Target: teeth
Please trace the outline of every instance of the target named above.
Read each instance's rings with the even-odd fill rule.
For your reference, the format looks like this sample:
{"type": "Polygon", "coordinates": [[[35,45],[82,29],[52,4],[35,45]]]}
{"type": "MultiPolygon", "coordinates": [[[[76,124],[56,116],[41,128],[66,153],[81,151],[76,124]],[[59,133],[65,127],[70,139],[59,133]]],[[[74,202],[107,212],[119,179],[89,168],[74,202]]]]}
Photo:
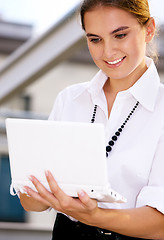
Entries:
{"type": "Polygon", "coordinates": [[[118,63],[122,61],[123,59],[124,58],[111,62],[109,62],[107,63],[113,65],[118,63]]]}

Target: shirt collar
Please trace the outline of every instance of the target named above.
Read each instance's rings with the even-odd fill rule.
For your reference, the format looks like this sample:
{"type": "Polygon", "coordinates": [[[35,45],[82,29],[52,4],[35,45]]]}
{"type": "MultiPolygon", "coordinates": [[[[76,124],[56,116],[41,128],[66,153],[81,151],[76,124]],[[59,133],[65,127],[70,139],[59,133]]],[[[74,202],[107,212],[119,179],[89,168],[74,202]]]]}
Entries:
{"type": "MultiPolygon", "coordinates": [[[[126,96],[130,94],[127,93],[130,93],[136,100],[140,102],[140,104],[148,110],[153,112],[155,104],[159,88],[160,83],[160,79],[155,65],[152,59],[147,57],[146,58],[146,64],[148,68],[146,71],[140,78],[132,87],[125,91],[120,92],[120,97],[122,94],[122,97],[126,95],[126,96]]],[[[95,98],[103,89],[103,87],[108,77],[100,70],[91,81],[89,85],[88,86],[88,90],[95,98]]]]}
{"type": "Polygon", "coordinates": [[[76,90],[73,95],[73,99],[76,99],[77,98],[87,90],[91,95],[94,99],[96,96],[100,96],[98,95],[103,91],[103,87],[108,77],[101,71],[103,70],[99,70],[97,74],[94,76],[90,82],[88,82],[85,84],[84,85],[82,84],[80,88],[76,88],[76,90]]]}
{"type": "Polygon", "coordinates": [[[88,86],[88,91],[94,96],[98,95],[103,89],[104,85],[108,78],[102,70],[100,70],[90,82],[90,84],[88,86]]]}
{"type": "Polygon", "coordinates": [[[90,82],[89,86],[88,84],[88,89],[87,89],[91,96],[93,103],[97,105],[103,110],[106,115],[108,115],[108,113],[107,104],[103,104],[106,103],[106,98],[104,92],[103,87],[108,78],[102,70],[100,70],[90,82]]]}
{"type": "MultiPolygon", "coordinates": [[[[121,96],[126,95],[130,93],[136,100],[140,102],[141,105],[150,111],[153,111],[155,104],[158,91],[160,82],[160,79],[155,65],[152,59],[146,57],[146,62],[148,69],[132,87],[125,91],[120,92],[119,95],[121,96]]],[[[80,90],[75,94],[74,98],[76,98],[79,96],[86,90],[91,94],[93,100],[94,99],[98,99],[103,92],[103,87],[108,78],[106,74],[101,70],[100,70],[87,85],[87,88],[86,86],[80,90]]]]}
{"type": "Polygon", "coordinates": [[[139,101],[141,105],[150,111],[153,111],[154,109],[157,96],[159,88],[160,83],[160,79],[155,65],[152,59],[146,57],[146,63],[148,68],[147,70],[135,84],[130,88],[128,90],[134,97],[137,101],[139,101]]]}

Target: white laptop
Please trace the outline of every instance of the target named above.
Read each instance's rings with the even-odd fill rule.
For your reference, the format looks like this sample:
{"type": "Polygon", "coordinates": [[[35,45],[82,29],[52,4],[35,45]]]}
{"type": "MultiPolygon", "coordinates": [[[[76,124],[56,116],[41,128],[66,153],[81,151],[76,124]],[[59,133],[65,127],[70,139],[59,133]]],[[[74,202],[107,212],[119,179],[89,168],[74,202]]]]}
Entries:
{"type": "Polygon", "coordinates": [[[29,186],[35,189],[33,185],[28,178],[31,175],[35,175],[48,190],[50,190],[45,177],[45,171],[50,170],[63,191],[70,196],[77,197],[77,193],[81,190],[85,190],[90,197],[103,202],[117,202],[121,203],[126,202],[126,199],[112,189],[108,181],[106,161],[106,152],[104,128],[102,124],[81,123],[75,122],[60,122],[41,120],[13,119],[6,119],[6,125],[11,173],[12,182],[11,185],[11,194],[13,194],[12,188],[17,192],[19,191],[23,193],[23,186],[29,186]]]}

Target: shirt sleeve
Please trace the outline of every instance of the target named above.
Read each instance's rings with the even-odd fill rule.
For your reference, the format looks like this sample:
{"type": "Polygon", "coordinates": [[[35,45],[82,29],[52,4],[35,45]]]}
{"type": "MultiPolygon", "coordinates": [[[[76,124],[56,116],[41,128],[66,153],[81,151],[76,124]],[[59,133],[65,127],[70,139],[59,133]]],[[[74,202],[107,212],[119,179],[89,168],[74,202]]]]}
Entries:
{"type": "Polygon", "coordinates": [[[53,107],[49,117],[48,120],[53,121],[59,121],[61,120],[61,116],[64,104],[64,100],[63,91],[58,94],[53,107]]]}
{"type": "Polygon", "coordinates": [[[157,146],[156,151],[153,162],[152,167],[149,178],[148,185],[143,188],[138,196],[137,200],[136,207],[149,206],[154,208],[164,214],[164,128],[163,130],[157,146]]]}

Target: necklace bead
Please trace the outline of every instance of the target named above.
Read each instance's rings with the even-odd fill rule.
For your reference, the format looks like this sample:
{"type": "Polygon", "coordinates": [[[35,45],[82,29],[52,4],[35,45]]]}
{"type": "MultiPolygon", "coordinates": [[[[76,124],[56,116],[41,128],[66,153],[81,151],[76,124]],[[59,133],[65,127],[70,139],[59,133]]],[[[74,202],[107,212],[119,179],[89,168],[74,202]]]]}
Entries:
{"type": "Polygon", "coordinates": [[[115,145],[114,144],[114,141],[111,140],[111,142],[110,140],[108,144],[111,146],[115,145]]]}
{"type": "MultiPolygon", "coordinates": [[[[106,147],[106,157],[108,157],[110,151],[111,153],[112,149],[112,148],[117,140],[118,140],[118,138],[121,134],[127,123],[130,119],[133,114],[137,108],[139,104],[138,100],[137,102],[128,116],[124,122],[121,126],[116,132],[115,135],[113,135],[110,141],[109,141],[107,146],[106,147]]],[[[95,105],[94,108],[93,115],[92,113],[91,123],[94,123],[95,121],[97,110],[98,105],[95,105]]]]}
{"type": "Polygon", "coordinates": [[[120,132],[116,132],[115,134],[116,136],[120,136],[120,132]]]}
{"type": "Polygon", "coordinates": [[[117,136],[114,135],[112,138],[113,141],[117,141],[117,136]]]}
{"type": "Polygon", "coordinates": [[[109,152],[113,149],[109,146],[106,147],[106,152],[109,152]]]}

